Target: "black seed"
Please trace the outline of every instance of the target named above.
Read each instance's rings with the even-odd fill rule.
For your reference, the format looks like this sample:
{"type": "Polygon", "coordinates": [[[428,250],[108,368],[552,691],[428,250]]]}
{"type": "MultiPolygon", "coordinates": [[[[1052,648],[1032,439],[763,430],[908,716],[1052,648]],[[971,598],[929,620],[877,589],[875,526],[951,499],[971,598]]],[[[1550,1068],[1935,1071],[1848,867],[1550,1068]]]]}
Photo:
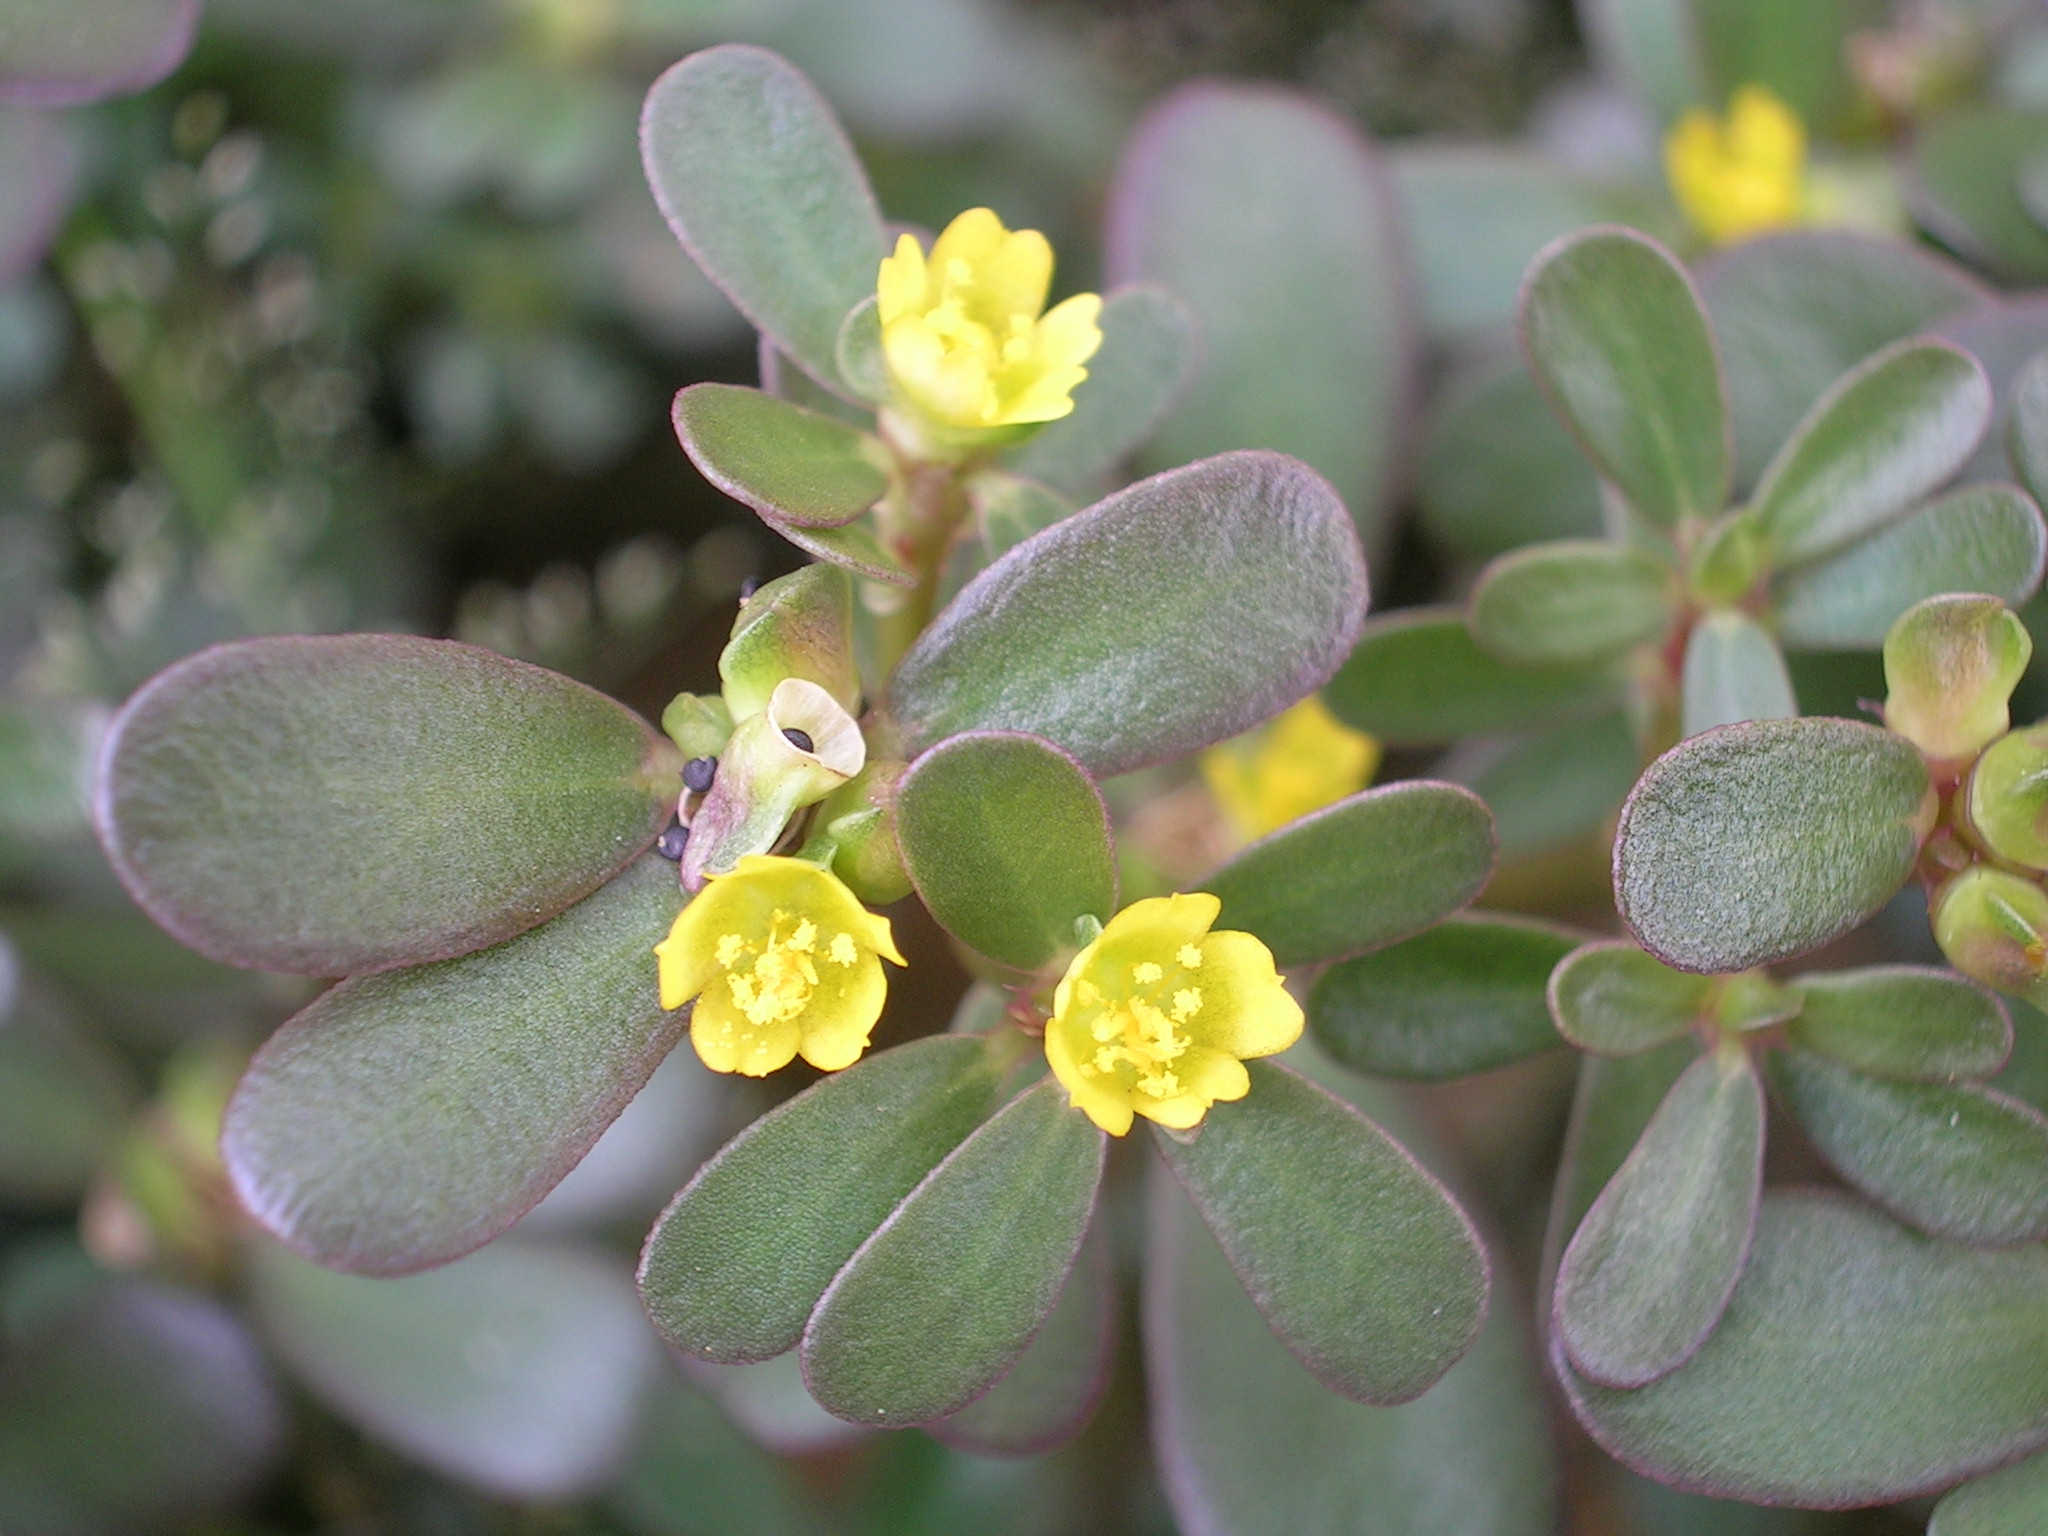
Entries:
{"type": "Polygon", "coordinates": [[[784,728],[782,733],[789,742],[799,750],[808,753],[814,751],[814,742],[808,733],[796,728],[784,728]]]}
{"type": "Polygon", "coordinates": [[[685,763],[682,772],[683,784],[690,792],[700,794],[708,792],[714,783],[717,769],[717,759],[711,755],[692,759],[685,763]]]}
{"type": "Polygon", "coordinates": [[[685,851],[689,834],[688,828],[678,823],[670,826],[661,834],[656,843],[656,851],[664,858],[671,861],[680,861],[685,851]]]}

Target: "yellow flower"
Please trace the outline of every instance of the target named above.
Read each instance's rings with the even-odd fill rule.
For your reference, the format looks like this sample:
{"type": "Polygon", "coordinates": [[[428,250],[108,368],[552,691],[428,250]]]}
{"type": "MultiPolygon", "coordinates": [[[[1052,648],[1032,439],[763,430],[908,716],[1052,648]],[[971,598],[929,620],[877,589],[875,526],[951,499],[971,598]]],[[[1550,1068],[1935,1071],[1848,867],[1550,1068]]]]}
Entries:
{"type": "Polygon", "coordinates": [[[677,917],[666,939],[657,948],[662,1007],[674,1010],[695,997],[691,1041],[707,1067],[759,1077],[777,1070],[798,1054],[819,1070],[839,1070],[860,1059],[888,989],[878,956],[903,966],[886,919],[868,911],[835,876],[801,859],[749,854],[728,874],[714,875],[677,917]]]}
{"type": "Polygon", "coordinates": [[[977,207],[959,215],[936,240],[929,257],[909,233],[900,237],[895,252],[880,264],[877,295],[885,361],[900,405],[941,430],[972,433],[1053,421],[1073,411],[1072,390],[1088,376],[1083,365],[1100,346],[1099,295],[1079,294],[1042,314],[1052,274],[1053,252],[1042,234],[1033,230],[1007,231],[993,211],[977,207]]]}
{"type": "Polygon", "coordinates": [[[1207,787],[1243,839],[1253,840],[1363,788],[1377,767],[1380,753],[1376,739],[1341,724],[1313,694],[1263,726],[1204,751],[1199,764],[1207,787]]]}
{"type": "Polygon", "coordinates": [[[1698,107],[1689,111],[1672,127],[1665,141],[1665,165],[1674,198],[1693,226],[1715,243],[1728,243],[1756,233],[1802,222],[1807,215],[1806,135],[1798,116],[1778,97],[1760,85],[1748,84],[1736,91],[1724,120],[1698,107]]]}
{"type": "Polygon", "coordinates": [[[1280,1052],[1302,1033],[1304,1012],[1284,988],[1269,950],[1248,932],[1209,931],[1222,906],[1214,895],[1198,893],[1140,900],[1123,910],[1075,957],[1055,991],[1053,1013],[1044,1033],[1048,1063],[1074,1103],[1110,1135],[1127,1134],[1136,1113],[1176,1130],[1198,1124],[1212,1103],[1243,1098],[1251,1084],[1241,1061],[1280,1052]]]}

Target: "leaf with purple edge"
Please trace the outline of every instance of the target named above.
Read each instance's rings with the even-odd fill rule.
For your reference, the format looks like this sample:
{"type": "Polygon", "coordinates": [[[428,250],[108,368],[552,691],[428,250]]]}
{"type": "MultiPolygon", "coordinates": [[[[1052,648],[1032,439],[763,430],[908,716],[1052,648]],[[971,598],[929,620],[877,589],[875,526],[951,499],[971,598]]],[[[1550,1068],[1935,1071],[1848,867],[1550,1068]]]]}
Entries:
{"type": "Polygon", "coordinates": [[[697,468],[714,486],[776,524],[813,529],[838,528],[867,512],[887,492],[888,476],[880,466],[883,450],[878,441],[838,420],[751,388],[702,382],[681,390],[674,400],[673,417],[677,437],[697,468]]]}
{"type": "Polygon", "coordinates": [[[189,53],[200,16],[199,0],[0,0],[0,102],[42,107],[74,106],[145,90],[170,74],[189,53]]]}

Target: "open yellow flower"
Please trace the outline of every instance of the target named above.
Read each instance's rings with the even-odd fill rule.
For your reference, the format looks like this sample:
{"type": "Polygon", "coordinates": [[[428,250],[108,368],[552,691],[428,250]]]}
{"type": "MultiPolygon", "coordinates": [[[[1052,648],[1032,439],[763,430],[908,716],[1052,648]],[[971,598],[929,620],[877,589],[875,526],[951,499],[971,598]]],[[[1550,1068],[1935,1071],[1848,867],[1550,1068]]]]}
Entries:
{"type": "Polygon", "coordinates": [[[860,1059],[882,1009],[887,987],[880,957],[902,966],[887,919],[866,910],[837,877],[802,859],[750,854],[728,874],[713,875],[679,915],[657,948],[662,1007],[672,1010],[695,998],[690,1037],[699,1057],[714,1070],[763,1077],[799,1055],[819,1070],[839,1070],[860,1059]]]}
{"type": "Polygon", "coordinates": [[[1805,127],[1791,108],[1765,87],[1749,83],[1736,90],[1724,119],[1698,108],[1687,111],[1672,128],[1665,141],[1665,165],[1674,198],[1690,222],[1710,240],[1723,244],[1768,230],[1804,222],[1808,209],[1805,127]]]}
{"type": "Polygon", "coordinates": [[[915,237],[905,233],[879,270],[877,295],[885,361],[898,403],[941,431],[974,433],[1053,421],[1073,411],[1072,390],[1088,376],[1084,365],[1101,344],[1099,295],[1079,294],[1044,312],[1054,258],[1045,236],[1034,230],[1008,231],[993,211],[978,207],[960,214],[937,239],[928,258],[915,237]]]}
{"type": "Polygon", "coordinates": [[[1250,933],[1210,930],[1222,906],[1214,895],[1198,893],[1140,900],[1123,910],[1075,957],[1057,987],[1044,1041],[1050,1067],[1075,1104],[1106,1133],[1124,1135],[1138,1113],[1171,1129],[1196,1125],[1214,1102],[1241,1099],[1251,1086],[1242,1060],[1278,1053],[1297,1041],[1303,1029],[1304,1012],[1284,988],[1268,948],[1250,933]]]}
{"type": "Polygon", "coordinates": [[[1316,695],[1311,695],[1262,726],[1207,750],[1200,757],[1201,776],[1241,838],[1253,840],[1363,788],[1378,765],[1380,750],[1375,738],[1339,723],[1316,695]]]}

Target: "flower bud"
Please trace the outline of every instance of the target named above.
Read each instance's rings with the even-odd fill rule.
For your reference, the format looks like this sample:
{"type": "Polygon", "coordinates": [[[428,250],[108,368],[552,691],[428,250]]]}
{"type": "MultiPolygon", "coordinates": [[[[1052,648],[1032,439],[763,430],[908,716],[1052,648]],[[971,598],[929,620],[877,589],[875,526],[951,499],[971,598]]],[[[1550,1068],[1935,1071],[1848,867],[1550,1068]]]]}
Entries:
{"type": "Polygon", "coordinates": [[[895,789],[908,764],[894,758],[870,762],[859,774],[832,794],[820,809],[819,820],[824,832],[835,846],[831,868],[865,903],[883,907],[910,894],[912,887],[902,859],[896,828],[895,789]]]}
{"type": "Polygon", "coordinates": [[[716,695],[697,695],[685,693],[675,697],[663,711],[661,722],[664,733],[677,745],[686,760],[714,758],[722,751],[733,729],[732,716],[723,699],[716,695]]]}
{"type": "Polygon", "coordinates": [[[1887,634],[1883,653],[1889,692],[1885,707],[1886,726],[1913,742],[1931,762],[1966,762],[2009,728],[2008,702],[2031,657],[2031,639],[2018,617],[1998,598],[1972,594],[1950,594],[1926,599],[1904,613],[1887,634]]]}
{"type": "Polygon", "coordinates": [[[813,563],[765,585],[744,600],[719,663],[724,699],[735,722],[761,711],[782,680],[796,677],[817,685],[848,712],[858,707],[860,688],[851,639],[851,589],[845,573],[835,566],[813,563]]]}
{"type": "Polygon", "coordinates": [[[2048,726],[2041,725],[2010,733],[1991,744],[1979,757],[1969,777],[1965,806],[1970,828],[1981,845],[2001,860],[2039,870],[2048,870],[2048,726]]]}
{"type": "Polygon", "coordinates": [[[2048,1006],[2048,925],[2048,894],[2037,883],[2008,872],[1978,865],[1949,882],[1935,896],[1931,914],[1935,938],[1955,969],[1982,983],[2023,998],[2038,1007],[2048,1006]]]}

